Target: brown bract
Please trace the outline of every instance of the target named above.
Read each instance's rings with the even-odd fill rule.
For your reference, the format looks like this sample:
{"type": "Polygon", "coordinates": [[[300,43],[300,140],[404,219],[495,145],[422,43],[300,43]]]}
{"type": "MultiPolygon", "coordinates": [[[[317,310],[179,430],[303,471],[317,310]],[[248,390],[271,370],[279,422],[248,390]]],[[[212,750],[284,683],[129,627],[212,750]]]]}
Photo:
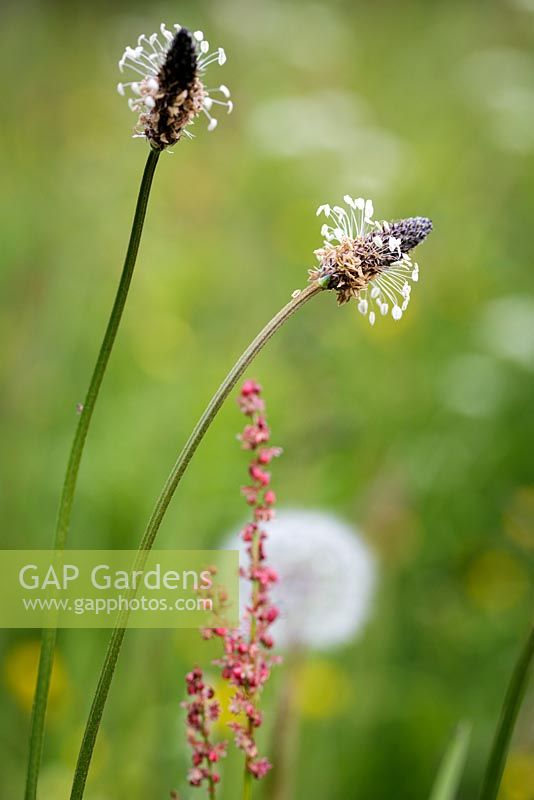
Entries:
{"type": "Polygon", "coordinates": [[[202,110],[206,93],[203,85],[199,78],[195,78],[190,88],[181,91],[173,96],[164,91],[157,91],[153,95],[156,104],[152,111],[143,112],[139,118],[139,125],[143,127],[145,135],[153,147],[159,151],[179,141],[186,127],[202,110]]]}
{"type": "Polygon", "coordinates": [[[320,259],[320,266],[310,271],[311,280],[325,280],[325,288],[336,290],[338,304],[343,304],[358,296],[361,290],[365,288],[373,278],[384,269],[384,258],[383,247],[379,247],[369,238],[359,237],[355,239],[346,238],[338,245],[328,245],[315,251],[315,255],[320,259]]]}

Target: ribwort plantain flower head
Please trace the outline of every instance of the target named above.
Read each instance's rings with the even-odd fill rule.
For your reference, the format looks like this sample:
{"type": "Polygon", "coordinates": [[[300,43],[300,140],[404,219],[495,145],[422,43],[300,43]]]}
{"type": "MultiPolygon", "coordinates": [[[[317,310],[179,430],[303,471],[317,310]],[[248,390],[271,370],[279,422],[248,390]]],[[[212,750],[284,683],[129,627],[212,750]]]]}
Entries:
{"type": "Polygon", "coordinates": [[[120,71],[128,70],[134,75],[130,81],[119,83],[117,88],[121,95],[131,94],[128,100],[129,108],[139,115],[134,136],[147,139],[154,149],[162,150],[175,143],[184,135],[193,137],[188,128],[201,113],[208,119],[208,130],[214,130],[217,125],[217,120],[213,113],[216,107],[224,108],[229,114],[233,108],[228,89],[223,83],[216,88],[207,88],[204,79],[207,68],[215,62],[222,66],[226,60],[225,52],[221,47],[212,51],[202,31],[191,32],[177,24],[171,32],[163,23],[158,34],[140,35],[135,47],[128,46],[119,62],[120,71]]]}
{"type": "Polygon", "coordinates": [[[419,265],[411,259],[410,252],[426,238],[432,229],[432,223],[427,217],[414,217],[392,222],[373,220],[374,211],[372,201],[345,195],[344,200],[347,207],[323,205],[318,208],[317,215],[324,214],[327,220],[320,231],[324,239],[323,247],[315,251],[319,263],[318,267],[310,271],[310,277],[325,288],[336,291],[339,305],[356,298],[359,310],[373,326],[378,316],[386,316],[390,312],[394,320],[399,320],[410,302],[411,284],[418,281],[419,265]]]}

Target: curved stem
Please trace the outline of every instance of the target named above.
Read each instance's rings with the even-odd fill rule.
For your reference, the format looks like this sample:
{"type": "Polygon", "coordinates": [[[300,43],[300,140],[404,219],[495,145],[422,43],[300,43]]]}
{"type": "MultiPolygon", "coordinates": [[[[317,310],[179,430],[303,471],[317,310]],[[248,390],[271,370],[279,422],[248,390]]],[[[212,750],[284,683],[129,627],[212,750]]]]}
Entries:
{"type": "Polygon", "coordinates": [[[496,800],[504,771],[508,750],[515,725],[531,672],[534,659],[534,625],[514,667],[507,691],[493,743],[480,794],[480,800],[496,800]]]}
{"type": "MultiPolygon", "coordinates": [[[[234,365],[213,396],[197,423],[171,471],[156,503],[140,544],[134,569],[142,569],[148,553],[151,549],[164,516],[176,489],[192,457],[225,400],[243,373],[255,357],[280,327],[300,308],[311,298],[323,290],[318,284],[310,284],[278,312],[249,345],[234,365]]],[[[78,800],[82,798],[101,719],[124,636],[128,615],[124,612],[112,633],[87,722],[74,776],[70,800],[78,800]]]]}
{"type": "MultiPolygon", "coordinates": [[[[119,326],[127,297],[134,269],[143,227],[152,182],[159,156],[159,151],[151,149],[148,156],[141,183],[126,256],[114,303],[84,403],[79,418],[67,466],[60,502],[55,535],[54,549],[58,552],[64,550],[68,536],[72,507],[79,468],[91,419],[119,326]]],[[[56,627],[42,631],[41,651],[32,711],[28,762],[26,781],[25,800],[35,800],[43,746],[45,720],[57,632],[56,627]]]]}

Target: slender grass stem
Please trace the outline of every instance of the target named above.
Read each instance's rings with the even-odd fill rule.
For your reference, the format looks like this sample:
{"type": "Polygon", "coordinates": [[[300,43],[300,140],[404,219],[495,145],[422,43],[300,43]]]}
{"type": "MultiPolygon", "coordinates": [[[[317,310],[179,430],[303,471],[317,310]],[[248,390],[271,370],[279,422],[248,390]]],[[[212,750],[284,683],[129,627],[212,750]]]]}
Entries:
{"type": "MultiPolygon", "coordinates": [[[[153,178],[160,152],[150,149],[142,178],[126,256],[114,303],[74,436],[66,471],[59,507],[54,546],[55,552],[61,552],[65,547],[68,537],[72,507],[80,464],[90,423],[119,326],[127,297],[135,265],[153,178]]],[[[45,721],[57,633],[57,628],[49,628],[42,631],[41,651],[32,711],[25,795],[25,800],[35,800],[43,747],[45,721]]]]}
{"type": "MultiPolygon", "coordinates": [[[[224,402],[243,373],[263,347],[285,322],[311,298],[323,290],[318,284],[310,284],[287,304],[272,318],[240,356],[215,393],[198,421],[170,473],[156,503],[141,541],[134,569],[143,569],[147,556],[152,547],[162,521],[176,489],[196,450],[224,402]]],[[[123,613],[111,636],[88,718],[74,776],[70,800],[82,800],[88,773],[100,724],[125,632],[128,615],[123,613]]]]}
{"type": "Polygon", "coordinates": [[[511,739],[531,672],[534,659],[534,626],[533,626],[515,665],[507,690],[484,777],[479,800],[496,800],[504,771],[508,751],[511,739]]]}

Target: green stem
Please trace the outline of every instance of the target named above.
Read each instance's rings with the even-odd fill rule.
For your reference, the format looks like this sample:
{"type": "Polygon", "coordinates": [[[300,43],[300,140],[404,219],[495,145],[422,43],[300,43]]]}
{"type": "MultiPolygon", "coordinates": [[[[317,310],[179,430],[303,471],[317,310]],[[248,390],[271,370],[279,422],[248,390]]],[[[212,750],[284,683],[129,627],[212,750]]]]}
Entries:
{"type": "Polygon", "coordinates": [[[243,800],[251,800],[252,792],[252,775],[248,770],[245,762],[244,774],[243,787],[243,800]]]}
{"type": "Polygon", "coordinates": [[[294,781],[296,774],[298,751],[299,727],[299,713],[296,695],[298,687],[299,669],[304,660],[304,653],[299,649],[295,648],[284,655],[284,667],[281,691],[274,721],[271,746],[270,760],[273,766],[266,778],[266,795],[272,800],[288,800],[294,796],[294,781]]]}
{"type": "Polygon", "coordinates": [[[480,800],[496,800],[504,771],[508,751],[514,728],[528,683],[534,658],[534,626],[533,626],[513,671],[507,691],[493,743],[481,790],[480,800]]]}
{"type": "MultiPolygon", "coordinates": [[[[246,349],[229,372],[211,399],[192,432],[171,471],[156,503],[140,544],[134,569],[142,569],[148,554],[152,547],[162,521],[176,489],[192,457],[228,395],[251,362],[274,334],[289,318],[311,298],[323,290],[318,284],[310,284],[279,311],[262,330],[246,349]]],[[[100,724],[124,636],[128,616],[125,612],[120,618],[117,626],[112,633],[87,722],[76,766],[71,793],[71,800],[79,800],[83,797],[85,785],[100,724]]]]}
{"type": "MultiPolygon", "coordinates": [[[[91,419],[119,326],[127,297],[134,269],[143,227],[152,182],[159,156],[159,151],[151,149],[148,156],[141,183],[126,256],[114,303],[75,433],[67,467],[61,496],[57,521],[54,546],[56,552],[63,551],[67,542],[73,501],[79,468],[91,419]]],[[[25,800],[35,800],[42,754],[46,712],[57,632],[56,627],[42,631],[41,651],[32,712],[25,796],[25,800]]]]}

